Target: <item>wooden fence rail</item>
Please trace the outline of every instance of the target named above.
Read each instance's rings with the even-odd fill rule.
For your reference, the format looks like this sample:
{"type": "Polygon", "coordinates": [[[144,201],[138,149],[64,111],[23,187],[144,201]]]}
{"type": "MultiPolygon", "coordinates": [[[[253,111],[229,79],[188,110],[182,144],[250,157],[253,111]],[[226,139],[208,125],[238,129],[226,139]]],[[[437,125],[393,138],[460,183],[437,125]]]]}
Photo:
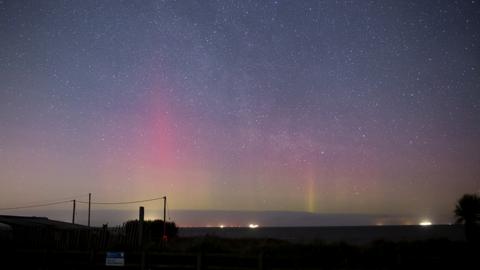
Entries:
{"type": "MultiPolygon", "coordinates": [[[[210,269],[241,270],[264,270],[263,265],[264,258],[262,254],[255,256],[251,255],[223,254],[182,253],[140,252],[125,252],[125,264],[121,269],[181,269],[204,270],[210,269]]],[[[111,269],[111,267],[105,265],[106,256],[105,252],[35,250],[18,250],[10,252],[8,258],[3,258],[1,263],[14,266],[15,269],[111,269]]],[[[120,269],[119,267],[113,267],[115,269],[120,269]]]]}

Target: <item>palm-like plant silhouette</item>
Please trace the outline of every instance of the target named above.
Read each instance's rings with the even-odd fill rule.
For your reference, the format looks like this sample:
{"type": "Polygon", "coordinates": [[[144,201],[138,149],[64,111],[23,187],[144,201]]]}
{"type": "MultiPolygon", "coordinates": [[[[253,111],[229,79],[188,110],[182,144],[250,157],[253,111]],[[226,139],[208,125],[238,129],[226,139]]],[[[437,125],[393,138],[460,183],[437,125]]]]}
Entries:
{"type": "Polygon", "coordinates": [[[480,220],[480,197],[475,194],[464,194],[458,201],[456,205],[455,211],[454,211],[457,218],[457,223],[465,223],[465,234],[468,241],[474,241],[478,236],[477,227],[480,220]]]}

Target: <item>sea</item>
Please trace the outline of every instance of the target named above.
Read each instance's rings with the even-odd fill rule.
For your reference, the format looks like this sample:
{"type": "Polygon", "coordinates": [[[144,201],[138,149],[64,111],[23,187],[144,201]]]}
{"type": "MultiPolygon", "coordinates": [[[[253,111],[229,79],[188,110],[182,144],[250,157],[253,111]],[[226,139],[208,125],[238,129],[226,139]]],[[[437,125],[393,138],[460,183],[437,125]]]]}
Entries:
{"type": "Polygon", "coordinates": [[[340,242],[344,242],[352,244],[363,244],[378,240],[391,241],[412,241],[436,239],[447,239],[453,241],[465,241],[463,226],[459,225],[436,225],[426,226],[412,225],[390,226],[374,226],[335,226],[313,227],[259,227],[255,228],[243,227],[201,227],[179,228],[179,236],[184,237],[203,237],[208,236],[226,238],[234,238],[275,239],[301,243],[316,241],[322,241],[326,243],[340,242]]]}

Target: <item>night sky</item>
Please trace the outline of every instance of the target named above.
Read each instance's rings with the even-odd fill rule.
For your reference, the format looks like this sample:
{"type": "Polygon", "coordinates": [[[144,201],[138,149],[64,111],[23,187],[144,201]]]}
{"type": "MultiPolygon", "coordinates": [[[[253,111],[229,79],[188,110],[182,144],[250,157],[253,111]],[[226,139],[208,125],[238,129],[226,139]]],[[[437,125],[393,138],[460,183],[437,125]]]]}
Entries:
{"type": "Polygon", "coordinates": [[[480,1],[417,1],[0,1],[0,206],[5,207],[52,201],[93,192],[95,200],[107,201],[132,200],[168,195],[170,209],[209,210],[269,210],[329,213],[412,216],[437,222],[451,222],[456,201],[463,193],[480,192],[480,1]]]}

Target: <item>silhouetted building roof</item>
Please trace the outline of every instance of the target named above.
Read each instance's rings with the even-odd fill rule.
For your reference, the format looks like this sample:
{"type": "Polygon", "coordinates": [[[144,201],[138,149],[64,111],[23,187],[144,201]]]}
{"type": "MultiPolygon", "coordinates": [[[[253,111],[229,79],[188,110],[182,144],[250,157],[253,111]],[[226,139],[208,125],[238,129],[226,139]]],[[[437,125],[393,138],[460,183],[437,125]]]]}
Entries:
{"type": "Polygon", "coordinates": [[[88,227],[83,225],[69,223],[55,220],[51,220],[45,217],[32,217],[20,216],[0,215],[0,223],[7,224],[13,228],[17,227],[30,228],[43,228],[56,229],[67,230],[88,229],[88,227]]]}

